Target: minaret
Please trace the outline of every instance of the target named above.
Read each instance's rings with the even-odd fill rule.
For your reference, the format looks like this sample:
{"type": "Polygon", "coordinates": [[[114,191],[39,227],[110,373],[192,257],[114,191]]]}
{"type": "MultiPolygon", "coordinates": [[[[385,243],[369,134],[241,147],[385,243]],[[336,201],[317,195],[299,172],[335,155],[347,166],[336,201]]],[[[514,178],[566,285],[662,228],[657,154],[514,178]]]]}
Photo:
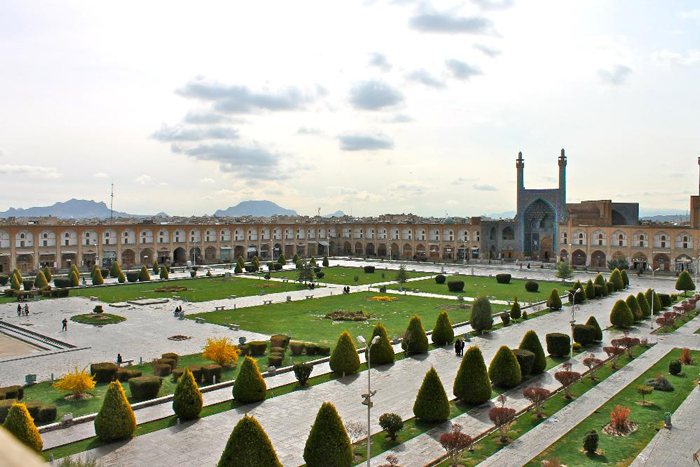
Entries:
{"type": "Polygon", "coordinates": [[[562,147],[560,157],[558,158],[559,174],[559,203],[560,213],[559,211],[560,220],[565,220],[566,214],[566,173],[567,159],[565,153],[565,151],[562,147]]]}
{"type": "MultiPolygon", "coordinates": [[[[517,184],[518,190],[524,189],[524,160],[522,157],[522,152],[518,152],[518,158],[516,161],[517,175],[517,184]]],[[[700,165],[700,159],[699,162],[700,165]]]]}

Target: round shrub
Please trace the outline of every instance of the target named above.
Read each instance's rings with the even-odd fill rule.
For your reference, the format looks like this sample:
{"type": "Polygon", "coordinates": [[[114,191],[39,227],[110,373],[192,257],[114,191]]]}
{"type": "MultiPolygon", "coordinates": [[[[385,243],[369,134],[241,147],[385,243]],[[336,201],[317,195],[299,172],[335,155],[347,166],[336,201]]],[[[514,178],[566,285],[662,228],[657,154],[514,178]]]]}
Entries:
{"type": "Polygon", "coordinates": [[[618,289],[616,287],[615,283],[611,282],[613,281],[608,281],[606,284],[607,288],[610,294],[611,293],[616,292],[618,289]]]}
{"type": "Polygon", "coordinates": [[[602,287],[603,295],[607,296],[609,292],[607,287],[607,283],[605,279],[602,274],[598,273],[594,280],[594,284],[602,287]]]}
{"type": "Polygon", "coordinates": [[[260,401],[265,399],[266,395],[266,384],[258,368],[255,360],[250,357],[245,357],[243,364],[237,377],[234,382],[233,391],[233,396],[235,400],[241,403],[246,404],[260,401]]]}
{"type": "Polygon", "coordinates": [[[549,354],[553,356],[564,357],[569,355],[571,350],[571,342],[570,338],[567,334],[559,333],[550,333],[546,335],[546,340],[547,350],[549,354]]]}
{"type": "Polygon", "coordinates": [[[438,346],[443,346],[452,343],[454,339],[454,331],[446,311],[441,311],[438,317],[434,328],[431,337],[433,343],[438,346]]]}
{"type": "Polygon", "coordinates": [[[634,322],[634,317],[629,307],[626,302],[622,300],[618,300],[613,307],[610,316],[610,321],[613,326],[620,328],[627,328],[633,326],[634,322]]]}
{"type": "Polygon", "coordinates": [[[40,407],[38,412],[37,421],[41,423],[50,423],[56,420],[57,414],[57,406],[54,404],[45,404],[40,407]]]}
{"type": "Polygon", "coordinates": [[[170,365],[166,364],[161,364],[157,363],[153,366],[154,370],[154,374],[157,376],[164,377],[169,376],[172,372],[172,368],[170,365]]]}
{"type": "Polygon", "coordinates": [[[137,400],[146,400],[156,398],[159,392],[162,384],[162,379],[157,376],[142,376],[129,379],[128,382],[132,397],[137,400]]]}
{"type": "Polygon", "coordinates": [[[317,279],[322,279],[325,275],[325,273],[321,271],[320,272],[316,272],[315,274],[317,279]]]}
{"type": "Polygon", "coordinates": [[[581,344],[583,346],[589,346],[593,344],[596,340],[597,331],[595,327],[590,325],[585,325],[576,324],[573,328],[573,336],[574,342],[581,344]]]}
{"type": "Polygon", "coordinates": [[[473,329],[479,333],[483,333],[483,331],[492,329],[493,325],[493,321],[492,308],[490,302],[486,297],[483,296],[476,299],[473,304],[470,323],[473,329]]]}
{"type": "Polygon", "coordinates": [[[508,326],[511,320],[511,318],[508,312],[504,312],[500,314],[500,317],[504,326],[508,326]]]}
{"type": "Polygon", "coordinates": [[[202,395],[189,369],[185,368],[183,375],[179,379],[174,393],[173,404],[173,410],[180,420],[190,420],[199,418],[203,405],[203,400],[202,395]]]}
{"type": "Polygon", "coordinates": [[[195,365],[193,365],[188,367],[189,369],[192,373],[195,380],[198,384],[201,383],[203,375],[203,371],[201,366],[195,365]]]}
{"type": "Polygon", "coordinates": [[[223,367],[218,364],[209,364],[202,367],[202,376],[204,384],[210,384],[219,383],[222,381],[222,377],[223,367]]]}
{"type": "Polygon", "coordinates": [[[560,310],[562,307],[562,303],[557,289],[553,289],[547,301],[547,305],[550,310],[555,311],[560,310]]]}
{"type": "Polygon", "coordinates": [[[672,300],[670,294],[660,293],[658,294],[662,307],[665,308],[670,307],[672,304],[672,300]]]}
{"type": "Polygon", "coordinates": [[[308,467],[349,467],[353,465],[353,455],[351,443],[339,414],[333,404],[325,401],[319,410],[304,448],[303,458],[308,467]]]}
{"type": "Polygon", "coordinates": [[[302,354],[304,350],[304,343],[301,341],[290,341],[289,346],[291,354],[291,355],[296,356],[302,355],[302,354]]]}
{"type": "Polygon", "coordinates": [[[596,430],[592,430],[584,435],[583,445],[583,449],[586,453],[591,454],[595,453],[598,448],[599,436],[596,430]]]}
{"type": "Polygon", "coordinates": [[[270,337],[271,348],[277,347],[286,349],[290,341],[290,337],[286,335],[282,334],[275,334],[270,337]]]}
{"type": "Polygon", "coordinates": [[[235,426],[229,438],[217,467],[246,466],[275,467],[283,467],[280,462],[269,438],[261,426],[255,418],[245,415],[235,426]]]}
{"type": "Polygon", "coordinates": [[[579,288],[574,287],[568,291],[568,299],[569,303],[573,303],[575,299],[575,304],[581,304],[585,302],[585,292],[583,289],[583,287],[579,288]]]}
{"type": "Polygon", "coordinates": [[[375,267],[373,266],[364,266],[363,270],[364,270],[365,273],[374,273],[375,271],[375,267]]]}
{"type": "Polygon", "coordinates": [[[293,371],[297,380],[298,380],[301,386],[305,386],[313,370],[313,365],[308,362],[302,362],[300,363],[295,363],[293,366],[293,371]]]}
{"type": "Polygon", "coordinates": [[[527,292],[537,292],[539,288],[539,284],[537,282],[533,281],[527,281],[525,284],[525,288],[527,292]]]}
{"type": "Polygon", "coordinates": [[[603,335],[602,330],[599,325],[595,317],[594,316],[590,316],[586,322],[585,324],[588,325],[593,326],[595,330],[595,341],[600,342],[603,340],[603,335]]]}
{"type": "Polygon", "coordinates": [[[522,380],[521,370],[517,359],[511,349],[504,345],[500,347],[489,366],[489,376],[493,385],[504,388],[512,388],[517,386],[522,380]]]}
{"type": "Polygon", "coordinates": [[[142,376],[142,371],[136,370],[132,370],[125,368],[119,368],[116,374],[117,380],[121,382],[127,382],[129,379],[142,376]]]}
{"type": "MultiPolygon", "coordinates": [[[[95,433],[100,440],[108,442],[124,439],[131,437],[135,431],[136,427],[136,419],[133,411],[119,382],[111,382],[104,398],[102,406],[94,422],[95,433]]],[[[154,377],[141,377],[144,378],[156,378],[160,383],[160,378],[154,377]]],[[[133,396],[133,388],[130,383],[132,390],[133,396]]]]}
{"type": "Polygon", "coordinates": [[[669,362],[669,373],[672,375],[679,375],[682,371],[682,363],[678,360],[673,360],[669,362]]]}
{"type": "Polygon", "coordinates": [[[471,346],[467,351],[462,359],[462,361],[453,385],[453,395],[466,404],[479,405],[486,402],[490,399],[492,390],[486,366],[480,349],[476,346],[471,346]]]}
{"type": "Polygon", "coordinates": [[[517,360],[520,367],[521,373],[521,379],[529,376],[534,365],[535,359],[535,355],[532,351],[516,348],[518,349],[511,349],[517,360]]]}
{"type": "Polygon", "coordinates": [[[464,281],[449,281],[448,283],[447,281],[448,289],[451,292],[462,292],[464,289],[464,285],[465,285],[464,281]]]}
{"type": "Polygon", "coordinates": [[[179,355],[176,353],[169,352],[161,355],[161,358],[174,360],[174,362],[173,369],[177,368],[177,366],[179,359],[179,355]]]}
{"type": "Polygon", "coordinates": [[[443,386],[437,373],[432,366],[425,376],[416,398],[413,408],[414,415],[420,420],[428,422],[442,422],[447,420],[449,416],[450,408],[449,402],[443,386]]]}
{"type": "Polygon", "coordinates": [[[502,284],[506,284],[510,283],[511,278],[511,274],[507,274],[504,273],[500,274],[496,274],[496,279],[498,283],[502,284]]]}
{"type": "Polygon", "coordinates": [[[427,337],[420,318],[418,315],[414,315],[409,322],[409,324],[403,338],[402,345],[402,349],[408,354],[418,354],[427,353],[429,345],[427,337]]]}
{"type": "Polygon", "coordinates": [[[271,354],[268,358],[268,366],[278,368],[282,367],[282,365],[284,358],[283,356],[274,354],[271,354]]]}
{"type": "Polygon", "coordinates": [[[396,434],[403,429],[403,421],[399,415],[394,413],[383,413],[379,418],[379,424],[384,431],[386,431],[389,438],[394,441],[396,440],[396,434]]]}
{"type": "Polygon", "coordinates": [[[13,434],[16,439],[29,448],[37,453],[41,453],[43,449],[43,443],[40,435],[25,405],[20,403],[15,403],[10,408],[7,416],[2,426],[8,431],[13,434]]]}
{"type": "Polygon", "coordinates": [[[127,281],[131,283],[137,282],[139,279],[139,272],[137,271],[128,271],[126,274],[127,281]]]}
{"type": "Polygon", "coordinates": [[[446,281],[446,276],[442,275],[443,274],[438,274],[435,278],[436,285],[437,284],[444,284],[446,281]]]}
{"type": "Polygon", "coordinates": [[[171,370],[176,368],[177,366],[177,361],[176,359],[168,358],[161,358],[156,360],[156,363],[159,364],[164,365],[168,365],[171,369],[171,370]]]}
{"type": "Polygon", "coordinates": [[[531,374],[540,374],[546,370],[546,357],[540,341],[535,331],[530,329],[523,337],[518,349],[527,350],[533,353],[535,357],[531,369],[531,374]]]}
{"type": "Polygon", "coordinates": [[[330,369],[337,374],[354,374],[359,370],[360,364],[359,356],[357,350],[350,334],[345,330],[340,336],[330,359],[330,369]]]}
{"type": "Polygon", "coordinates": [[[370,354],[370,361],[373,366],[393,363],[395,359],[395,354],[386,329],[383,324],[379,323],[373,327],[372,340],[375,336],[379,336],[379,340],[371,347],[370,354]]]}
{"type": "Polygon", "coordinates": [[[107,362],[101,362],[103,363],[90,364],[90,371],[91,375],[95,377],[95,381],[99,383],[109,383],[115,380],[117,371],[119,367],[115,363],[107,362]]]}
{"type": "Polygon", "coordinates": [[[249,341],[248,346],[250,355],[255,356],[260,356],[264,355],[267,348],[267,341],[249,341]]]}

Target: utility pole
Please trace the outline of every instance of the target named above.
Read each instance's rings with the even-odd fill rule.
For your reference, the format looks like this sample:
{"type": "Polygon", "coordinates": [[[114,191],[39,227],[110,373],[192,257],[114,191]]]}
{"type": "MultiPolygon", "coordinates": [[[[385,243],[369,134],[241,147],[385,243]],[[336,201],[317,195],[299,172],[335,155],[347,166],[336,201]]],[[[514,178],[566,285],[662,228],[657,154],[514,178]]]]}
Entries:
{"type": "Polygon", "coordinates": [[[112,181],[111,185],[111,189],[110,206],[110,225],[114,224],[113,223],[113,210],[114,190],[114,185],[112,181]]]}

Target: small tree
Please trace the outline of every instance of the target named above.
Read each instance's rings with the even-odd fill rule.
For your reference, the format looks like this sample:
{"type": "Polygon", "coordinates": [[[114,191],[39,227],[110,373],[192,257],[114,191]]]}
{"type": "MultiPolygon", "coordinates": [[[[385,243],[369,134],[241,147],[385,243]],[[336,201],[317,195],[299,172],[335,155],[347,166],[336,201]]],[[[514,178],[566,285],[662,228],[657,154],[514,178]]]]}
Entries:
{"type": "Polygon", "coordinates": [[[159,275],[160,279],[164,280],[168,280],[169,278],[169,272],[166,266],[167,265],[161,265],[159,275]]]}
{"type": "Polygon", "coordinates": [[[692,365],[693,363],[692,354],[691,356],[690,349],[688,348],[684,348],[681,356],[679,359],[683,365],[692,365]]]}
{"type": "Polygon", "coordinates": [[[345,424],[345,428],[348,435],[352,444],[354,444],[366,436],[366,428],[364,423],[357,421],[352,421],[345,424]]]}
{"type": "Polygon", "coordinates": [[[240,352],[238,348],[229,339],[224,337],[219,339],[209,338],[203,350],[202,357],[215,362],[220,365],[225,366],[233,365],[237,362],[240,352]]]}
{"type": "Polygon", "coordinates": [[[591,300],[595,299],[595,289],[593,285],[593,282],[589,279],[584,288],[584,292],[586,296],[586,299],[591,300]]]}
{"type": "Polygon", "coordinates": [[[237,263],[234,269],[234,273],[237,274],[241,274],[243,271],[243,267],[238,263],[237,263]]]}
{"type": "Polygon", "coordinates": [[[610,321],[612,325],[618,328],[626,328],[631,327],[634,323],[634,317],[629,307],[624,300],[618,300],[613,307],[610,316],[610,321]]]}
{"type": "MultiPolygon", "coordinates": [[[[2,426],[17,438],[23,444],[37,453],[41,453],[43,449],[43,442],[34,422],[27,409],[25,404],[18,403],[14,403],[10,408],[6,418],[2,426]]],[[[10,449],[7,445],[4,449],[10,449]]]]}
{"type": "Polygon", "coordinates": [[[109,386],[107,392],[104,397],[102,406],[94,422],[95,432],[98,438],[103,441],[108,442],[124,439],[131,437],[136,429],[136,418],[119,381],[112,381],[109,386]]]}
{"type": "Polygon", "coordinates": [[[342,421],[334,405],[326,401],[319,410],[305,445],[303,457],[308,467],[325,467],[329,466],[350,467],[353,461],[353,456],[351,443],[342,421]]]}
{"type": "Polygon", "coordinates": [[[610,415],[611,420],[611,424],[617,431],[625,432],[627,429],[630,421],[629,418],[631,411],[628,407],[620,406],[616,405],[612,411],[610,415]]]}
{"type": "Polygon", "coordinates": [[[246,356],[244,360],[239,373],[234,382],[233,391],[233,396],[236,401],[245,404],[257,402],[264,400],[266,396],[266,384],[259,370],[255,360],[246,356]]]}
{"type": "MultiPolygon", "coordinates": [[[[640,291],[636,296],[637,302],[641,310],[643,317],[651,317],[651,312],[650,305],[645,296],[643,292],[640,291]]],[[[654,310],[658,313],[660,310],[654,310]]]]}
{"type": "Polygon", "coordinates": [[[395,281],[402,285],[406,283],[408,279],[408,275],[406,269],[404,265],[400,265],[399,269],[396,274],[395,281]]]}
{"type": "Polygon", "coordinates": [[[328,256],[326,255],[324,255],[322,263],[323,268],[324,267],[329,267],[329,263],[328,256]]]}
{"type": "Polygon", "coordinates": [[[10,288],[13,290],[17,291],[21,289],[22,284],[20,280],[17,275],[13,274],[10,281],[10,288]]]}
{"type": "Polygon", "coordinates": [[[344,331],[340,336],[330,358],[330,367],[333,372],[343,375],[356,373],[359,369],[360,365],[360,361],[358,353],[354,343],[348,331],[344,331]]]}
{"type": "Polygon", "coordinates": [[[535,354],[535,360],[530,374],[540,374],[545,371],[547,362],[545,354],[539,338],[534,330],[529,330],[524,336],[519,346],[520,349],[527,350],[535,354]]]}
{"type": "Polygon", "coordinates": [[[239,255],[237,260],[237,264],[242,270],[245,266],[245,262],[242,256],[239,255]]]}
{"type": "Polygon", "coordinates": [[[637,385],[636,388],[637,393],[642,397],[641,405],[647,405],[645,398],[647,395],[651,394],[654,390],[655,389],[651,386],[645,385],[637,385]]]}
{"type": "Polygon", "coordinates": [[[454,338],[454,331],[446,311],[441,311],[438,317],[431,336],[433,343],[438,346],[443,346],[453,342],[454,338]]]}
{"type": "Polygon", "coordinates": [[[278,259],[277,262],[279,264],[283,266],[285,266],[287,261],[286,262],[286,258],[284,254],[281,254],[278,259]]]}
{"type": "Polygon", "coordinates": [[[42,270],[45,277],[48,282],[50,282],[53,280],[53,276],[51,270],[51,269],[47,264],[42,270]]]}
{"type": "Polygon", "coordinates": [[[497,407],[492,408],[489,412],[489,418],[499,431],[500,443],[508,443],[508,438],[507,434],[510,427],[515,418],[516,411],[514,409],[506,407],[497,407]]]}
{"type": "Polygon", "coordinates": [[[370,348],[370,361],[373,366],[393,363],[395,359],[395,355],[393,347],[389,339],[387,331],[383,324],[378,323],[373,327],[372,340],[375,336],[379,336],[379,340],[370,348]]]}
{"type": "Polygon", "coordinates": [[[246,466],[275,467],[282,467],[277,455],[269,438],[261,426],[255,418],[245,415],[235,426],[229,438],[223,453],[217,467],[246,466]]]}
{"type": "Polygon", "coordinates": [[[625,353],[625,349],[621,347],[615,345],[611,341],[612,346],[603,347],[603,350],[611,360],[611,369],[616,370],[617,368],[616,364],[620,356],[625,353]]]}
{"type": "Polygon", "coordinates": [[[586,434],[583,441],[583,447],[584,451],[588,454],[594,454],[598,448],[599,436],[596,430],[592,430],[586,434]]]}
{"type": "Polygon", "coordinates": [[[81,399],[90,391],[94,388],[95,384],[94,378],[87,369],[87,367],[82,370],[79,370],[76,364],[74,372],[69,372],[65,374],[51,386],[61,391],[72,392],[72,399],[81,399]]]}
{"type": "Polygon", "coordinates": [[[613,283],[615,285],[615,289],[619,291],[620,290],[624,289],[624,281],[622,278],[620,270],[616,268],[612,272],[610,276],[609,281],[613,283]]]}
{"type": "Polygon", "coordinates": [[[521,369],[516,357],[508,346],[503,345],[499,349],[491,362],[489,366],[489,376],[493,385],[505,388],[512,388],[520,384],[522,377],[521,369]]]}
{"type": "Polygon", "coordinates": [[[687,296],[687,291],[691,290],[695,290],[695,285],[691,276],[687,270],[683,270],[680,274],[677,279],[675,286],[675,290],[683,291],[684,296],[687,296]]]}
{"type": "Polygon", "coordinates": [[[568,261],[560,261],[556,267],[556,274],[555,272],[556,277],[562,279],[562,282],[572,278],[574,274],[571,266],[568,261]]]}
{"type": "Polygon", "coordinates": [[[152,266],[152,270],[154,275],[159,275],[160,271],[160,266],[159,266],[157,261],[154,261],[153,265],[152,266]]]}
{"type": "Polygon", "coordinates": [[[588,319],[585,324],[594,327],[596,331],[595,334],[595,341],[599,342],[603,340],[603,336],[602,331],[595,317],[591,315],[588,319]]]}
{"type": "Polygon", "coordinates": [[[120,283],[122,284],[126,282],[126,278],[123,272],[120,271],[118,278],[118,283],[120,283]]]}
{"type": "Polygon", "coordinates": [[[551,391],[545,388],[540,387],[539,384],[531,387],[526,388],[523,392],[523,396],[531,402],[535,409],[537,418],[543,418],[542,410],[545,402],[551,395],[551,391]]]}
{"type": "Polygon", "coordinates": [[[492,329],[493,325],[493,317],[491,304],[487,297],[481,296],[474,301],[472,308],[470,323],[473,329],[481,334],[485,331],[492,329]]]}
{"type": "Polygon", "coordinates": [[[306,386],[306,384],[313,370],[313,365],[307,362],[302,362],[300,363],[295,363],[293,366],[293,370],[296,378],[302,387],[306,386]]]}
{"type": "Polygon", "coordinates": [[[460,366],[453,385],[453,394],[461,401],[466,404],[479,405],[488,401],[491,396],[492,390],[486,366],[480,349],[476,346],[471,346],[467,351],[462,359],[460,366]]]}
{"type": "Polygon", "coordinates": [[[583,361],[584,366],[588,368],[591,380],[595,381],[595,374],[596,370],[602,366],[603,362],[602,360],[595,358],[594,354],[589,354],[583,361]]]}
{"type": "Polygon", "coordinates": [[[621,276],[623,280],[623,283],[625,288],[629,287],[630,283],[628,275],[626,269],[621,269],[621,276]]]}
{"type": "Polygon", "coordinates": [[[313,282],[314,278],[312,267],[307,263],[305,261],[299,260],[299,262],[301,265],[298,269],[298,274],[297,281],[301,283],[313,282]]]}
{"type": "Polygon", "coordinates": [[[561,385],[564,390],[566,400],[567,399],[572,399],[573,397],[571,392],[571,388],[573,384],[581,378],[581,373],[569,370],[562,370],[556,372],[554,376],[561,385]]]}
{"type": "Polygon", "coordinates": [[[98,268],[94,270],[92,277],[92,284],[95,285],[103,285],[104,283],[104,279],[99,268],[98,268]]]}
{"type": "Polygon", "coordinates": [[[623,348],[626,352],[629,358],[631,359],[634,357],[632,352],[634,347],[640,344],[640,340],[637,338],[630,337],[626,331],[622,338],[620,338],[611,340],[611,344],[614,346],[623,348]]]}
{"type": "Polygon", "coordinates": [[[253,270],[257,272],[260,268],[260,262],[256,254],[251,261],[251,265],[253,266],[253,270]]]}
{"type": "Polygon", "coordinates": [[[42,289],[48,286],[48,282],[47,279],[42,270],[39,270],[37,274],[36,275],[34,283],[34,287],[38,289],[42,289]]]}
{"type": "Polygon", "coordinates": [[[203,405],[203,399],[201,393],[190,369],[186,367],[183,374],[178,380],[173,399],[173,410],[180,420],[190,420],[199,418],[203,405]]]}
{"type": "Polygon", "coordinates": [[[119,277],[119,276],[122,272],[119,262],[115,260],[112,264],[110,270],[110,277],[115,278],[119,277]]]}
{"type": "Polygon", "coordinates": [[[425,376],[416,398],[413,408],[414,415],[420,420],[428,422],[442,422],[447,420],[449,416],[450,408],[449,402],[443,386],[437,373],[432,366],[425,376]]]}
{"type": "Polygon", "coordinates": [[[551,311],[557,311],[562,308],[562,304],[561,299],[559,293],[557,289],[553,289],[547,301],[547,305],[551,311]]]}
{"type": "Polygon", "coordinates": [[[139,281],[150,281],[151,279],[148,269],[145,265],[143,265],[139,273],[139,281]]]}
{"type": "Polygon", "coordinates": [[[445,450],[450,461],[450,467],[457,467],[459,464],[460,458],[463,451],[470,448],[474,441],[472,437],[466,434],[461,432],[462,426],[458,424],[452,424],[450,431],[444,433],[440,436],[439,441],[441,445],[445,450]]]}
{"type": "Polygon", "coordinates": [[[397,433],[403,429],[403,422],[400,416],[394,413],[384,413],[379,418],[379,424],[383,430],[387,432],[387,436],[393,441],[396,441],[397,437],[397,433]]]}
{"type": "Polygon", "coordinates": [[[517,297],[515,297],[514,302],[511,307],[509,314],[512,319],[515,320],[519,319],[521,316],[521,308],[519,303],[518,302],[517,297]]]}
{"type": "Polygon", "coordinates": [[[402,349],[409,354],[418,354],[427,353],[429,345],[427,337],[420,318],[418,315],[414,315],[409,322],[409,324],[403,338],[402,345],[402,349]]]}
{"type": "Polygon", "coordinates": [[[626,303],[630,309],[633,315],[635,322],[643,320],[643,314],[638,302],[634,294],[630,294],[626,300],[626,303]]]}

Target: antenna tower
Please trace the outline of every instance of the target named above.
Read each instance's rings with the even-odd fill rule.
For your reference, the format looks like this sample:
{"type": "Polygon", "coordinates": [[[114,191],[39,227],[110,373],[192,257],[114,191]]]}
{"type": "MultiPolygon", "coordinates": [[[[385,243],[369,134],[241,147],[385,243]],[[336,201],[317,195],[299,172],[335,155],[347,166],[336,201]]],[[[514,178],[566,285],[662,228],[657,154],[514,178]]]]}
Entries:
{"type": "Polygon", "coordinates": [[[113,211],[114,191],[114,185],[112,182],[111,187],[110,206],[110,224],[113,224],[113,211]]]}

